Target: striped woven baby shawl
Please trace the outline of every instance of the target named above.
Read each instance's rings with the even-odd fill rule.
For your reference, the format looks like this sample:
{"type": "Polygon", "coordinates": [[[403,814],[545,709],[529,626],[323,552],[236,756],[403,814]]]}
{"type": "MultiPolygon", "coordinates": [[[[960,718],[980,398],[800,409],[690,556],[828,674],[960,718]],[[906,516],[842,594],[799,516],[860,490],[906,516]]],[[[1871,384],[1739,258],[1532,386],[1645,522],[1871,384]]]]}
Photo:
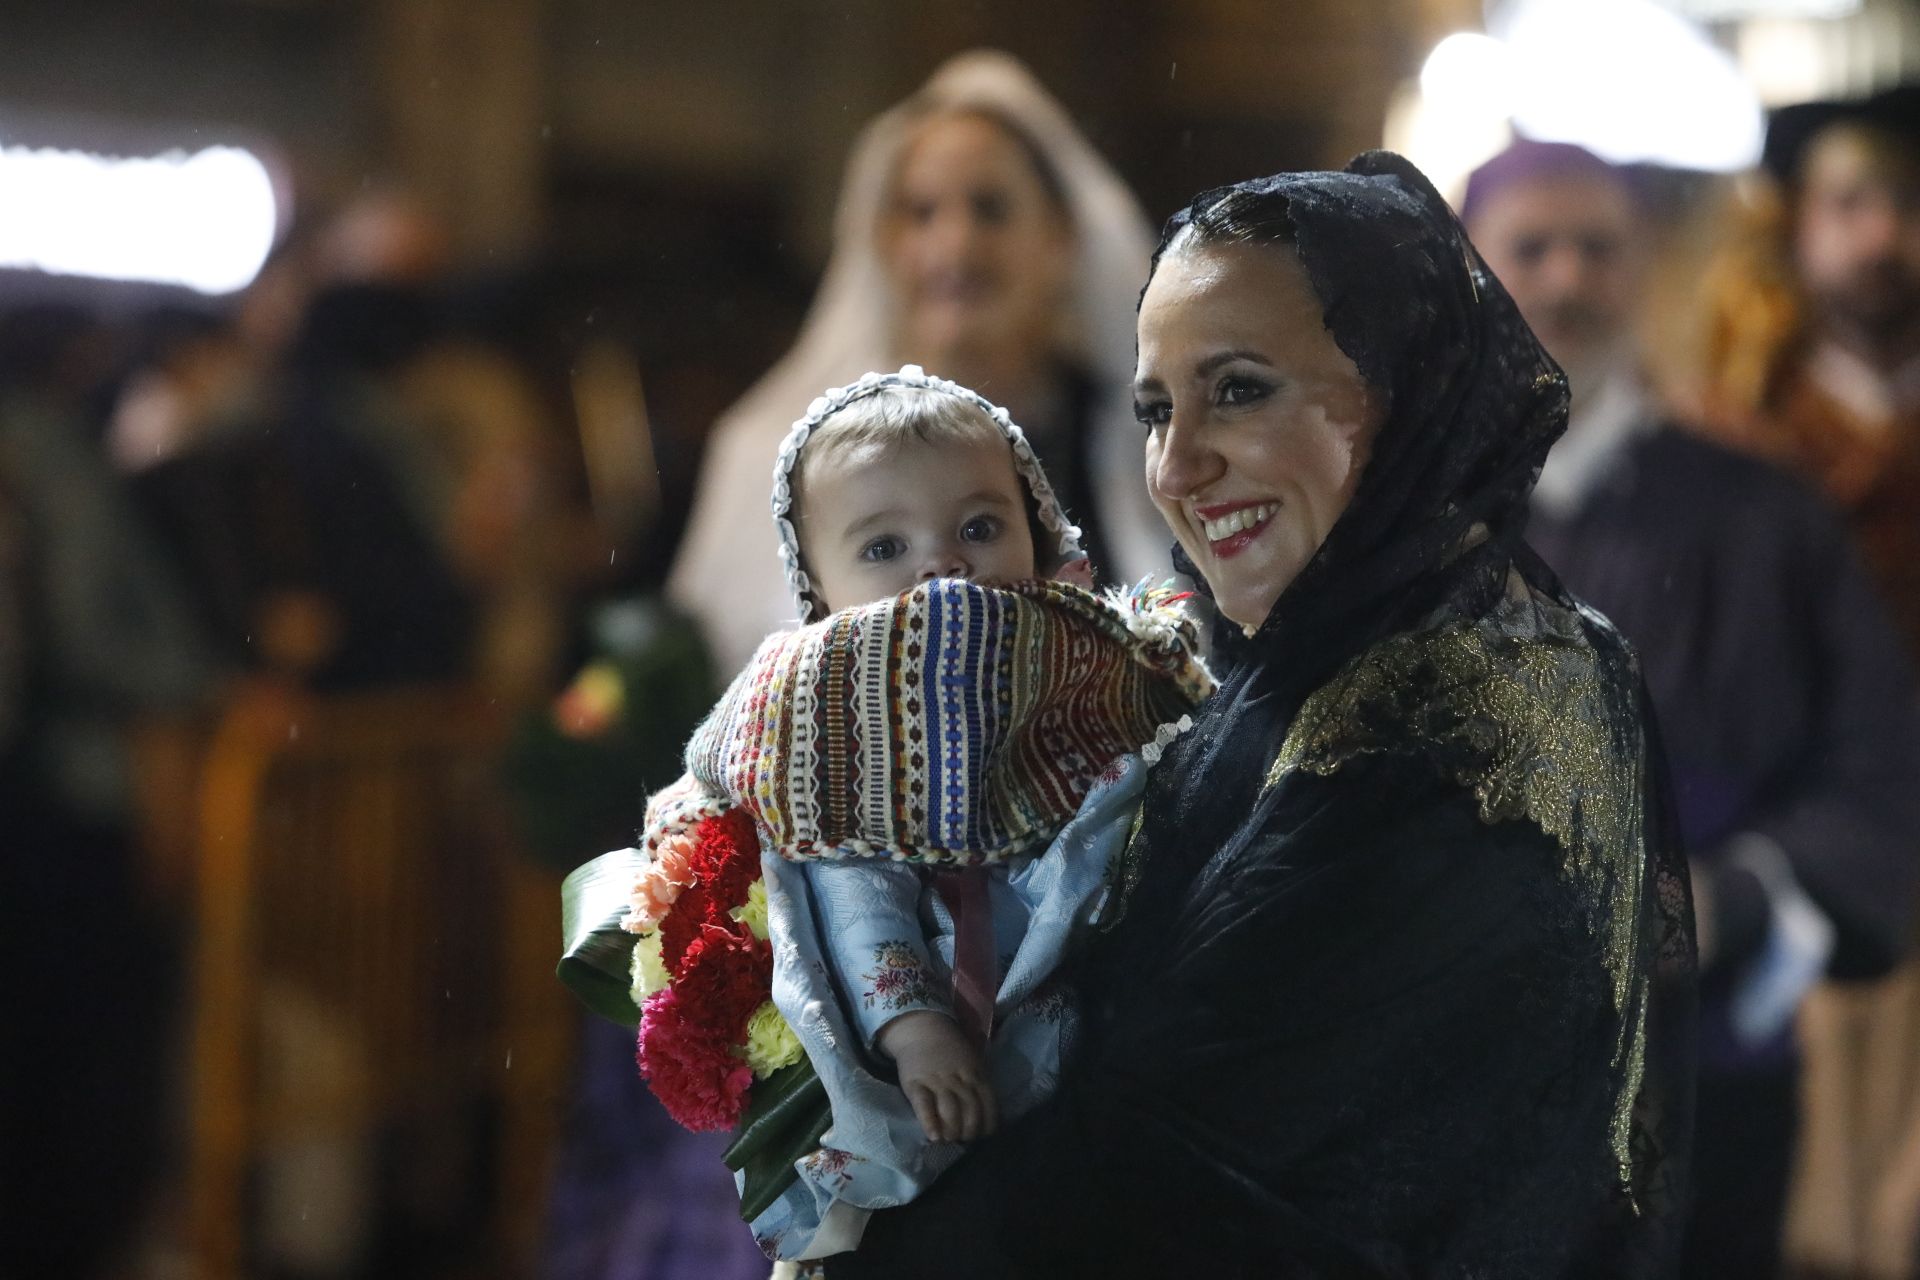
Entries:
{"type": "Polygon", "coordinates": [[[1194,626],[1158,592],[1100,596],[1051,580],[992,589],[960,580],[940,580],[767,640],[690,742],[686,764],[703,791],[753,812],[768,846],[789,859],[876,857],[927,863],[988,864],[1037,849],[1065,825],[1103,769],[1147,743],[1209,692],[1211,683],[1195,653],[1194,626]]]}

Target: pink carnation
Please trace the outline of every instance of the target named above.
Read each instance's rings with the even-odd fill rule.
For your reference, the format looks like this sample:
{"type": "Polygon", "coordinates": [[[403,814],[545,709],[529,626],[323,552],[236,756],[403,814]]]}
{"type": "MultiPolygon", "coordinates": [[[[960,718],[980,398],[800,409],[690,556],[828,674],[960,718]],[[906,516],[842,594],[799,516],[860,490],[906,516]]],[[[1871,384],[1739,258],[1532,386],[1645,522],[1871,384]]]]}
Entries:
{"type": "Polygon", "coordinates": [[[732,1053],[729,1043],[686,1018],[671,986],[650,996],[644,1005],[637,1054],[640,1071],[673,1120],[696,1133],[728,1130],[738,1122],[754,1079],[751,1066],[732,1053]]]}
{"type": "Polygon", "coordinates": [[[689,858],[693,845],[693,839],[683,831],[661,840],[648,867],[636,882],[630,900],[630,911],[623,926],[631,932],[647,932],[658,926],[678,899],[683,889],[693,881],[689,858]]]}

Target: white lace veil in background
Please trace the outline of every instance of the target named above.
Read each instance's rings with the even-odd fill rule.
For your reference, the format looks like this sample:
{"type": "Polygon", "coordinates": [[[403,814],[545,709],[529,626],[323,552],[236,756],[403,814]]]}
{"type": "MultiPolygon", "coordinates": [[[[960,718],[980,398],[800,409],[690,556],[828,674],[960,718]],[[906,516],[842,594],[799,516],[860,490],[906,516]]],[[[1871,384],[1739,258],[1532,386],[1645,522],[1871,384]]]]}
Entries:
{"type": "Polygon", "coordinates": [[[787,430],[827,388],[848,385],[862,374],[918,357],[896,349],[893,294],[878,247],[881,220],[896,162],[916,123],[928,114],[978,106],[1016,123],[1049,159],[1061,179],[1076,232],[1078,257],[1060,324],[1061,356],[1085,372],[1095,391],[1084,447],[1111,564],[1100,566],[1115,581],[1169,572],[1168,535],[1144,488],[1143,436],[1131,413],[1135,304],[1154,240],[1136,199],[1022,64],[1004,54],[977,50],[951,59],[918,93],[868,124],[853,149],[837,210],[833,254],[797,339],[787,355],[717,421],[710,438],[690,522],[668,582],[671,598],[700,622],[722,673],[738,670],[764,635],[797,622],[766,503],[777,452],[787,430]]]}

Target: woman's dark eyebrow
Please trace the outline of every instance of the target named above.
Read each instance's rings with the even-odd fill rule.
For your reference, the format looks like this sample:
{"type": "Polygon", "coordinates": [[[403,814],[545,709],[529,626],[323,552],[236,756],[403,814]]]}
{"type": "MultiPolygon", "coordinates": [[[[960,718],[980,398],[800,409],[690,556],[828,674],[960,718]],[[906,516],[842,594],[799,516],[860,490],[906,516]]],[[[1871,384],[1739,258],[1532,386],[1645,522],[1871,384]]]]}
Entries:
{"type": "Polygon", "coordinates": [[[1196,368],[1196,375],[1202,377],[1209,375],[1224,365],[1239,360],[1246,361],[1270,368],[1275,367],[1272,361],[1258,352],[1247,349],[1236,349],[1214,354],[1200,361],[1196,368]]]}
{"type": "MultiPolygon", "coordinates": [[[[1234,349],[1213,354],[1200,361],[1195,368],[1195,375],[1198,379],[1207,377],[1226,364],[1239,360],[1247,361],[1268,368],[1276,368],[1272,361],[1260,353],[1249,349],[1234,349]]],[[[1158,378],[1147,377],[1136,380],[1134,390],[1135,396],[1155,392],[1164,393],[1164,387],[1158,378]]]]}

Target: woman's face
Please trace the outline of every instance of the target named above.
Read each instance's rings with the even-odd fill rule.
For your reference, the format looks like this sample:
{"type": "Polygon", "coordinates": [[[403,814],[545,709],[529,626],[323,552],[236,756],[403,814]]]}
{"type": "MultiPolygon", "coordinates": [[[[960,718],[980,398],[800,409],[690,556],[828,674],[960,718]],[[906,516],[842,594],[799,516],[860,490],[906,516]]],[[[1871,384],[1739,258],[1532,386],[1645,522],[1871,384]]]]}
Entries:
{"type": "Polygon", "coordinates": [[[1050,340],[1056,311],[1073,259],[1073,234],[1065,215],[1052,200],[1022,146],[997,123],[977,115],[946,115],[924,121],[901,156],[892,199],[882,225],[882,254],[901,303],[903,354],[930,365],[948,365],[954,358],[1029,348],[1050,340]]]}
{"type": "Polygon", "coordinates": [[[1143,297],[1138,317],[1137,413],[1147,426],[1146,477],[1154,501],[1177,539],[1207,580],[1225,617],[1247,629],[1257,627],[1323,542],[1354,492],[1385,411],[1385,398],[1370,387],[1324,326],[1320,301],[1296,255],[1288,247],[1227,244],[1177,248],[1164,256],[1143,297]]]}

